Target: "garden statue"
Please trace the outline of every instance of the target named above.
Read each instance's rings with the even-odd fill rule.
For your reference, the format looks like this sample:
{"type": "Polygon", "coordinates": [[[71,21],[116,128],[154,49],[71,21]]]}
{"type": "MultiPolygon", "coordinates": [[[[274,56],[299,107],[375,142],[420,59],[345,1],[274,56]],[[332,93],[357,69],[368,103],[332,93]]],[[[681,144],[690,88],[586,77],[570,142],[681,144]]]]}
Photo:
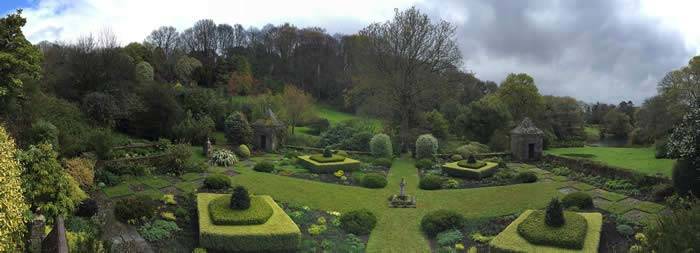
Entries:
{"type": "Polygon", "coordinates": [[[400,187],[400,191],[399,195],[392,195],[389,200],[389,206],[393,208],[408,208],[406,207],[415,208],[416,206],[416,198],[408,195],[406,195],[405,190],[406,183],[405,178],[402,178],[402,179],[399,185],[400,187]]]}
{"type": "Polygon", "coordinates": [[[406,185],[405,178],[402,178],[400,185],[400,195],[398,196],[405,197],[405,187],[406,185]]]}
{"type": "Polygon", "coordinates": [[[204,146],[203,145],[203,150],[205,157],[209,157],[210,153],[212,149],[211,141],[208,137],[204,146]]]}

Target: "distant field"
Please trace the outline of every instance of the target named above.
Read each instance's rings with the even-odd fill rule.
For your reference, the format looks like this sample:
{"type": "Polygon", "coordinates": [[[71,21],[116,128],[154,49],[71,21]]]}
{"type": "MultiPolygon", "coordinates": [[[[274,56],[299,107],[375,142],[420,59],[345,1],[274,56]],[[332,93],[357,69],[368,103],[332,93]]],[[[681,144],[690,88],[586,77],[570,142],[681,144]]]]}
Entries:
{"type": "Polygon", "coordinates": [[[336,124],[345,121],[355,119],[363,119],[371,121],[376,128],[381,129],[382,125],[381,121],[374,119],[352,114],[338,111],[330,107],[321,105],[317,105],[316,108],[317,114],[319,117],[326,118],[332,124],[336,124]]]}
{"type": "Polygon", "coordinates": [[[660,174],[667,177],[671,177],[671,172],[675,161],[671,159],[655,159],[655,152],[653,148],[629,148],[607,147],[587,147],[576,148],[558,148],[545,151],[551,154],[569,157],[589,159],[602,162],[610,165],[634,170],[645,174],[652,175],[660,174]]]}

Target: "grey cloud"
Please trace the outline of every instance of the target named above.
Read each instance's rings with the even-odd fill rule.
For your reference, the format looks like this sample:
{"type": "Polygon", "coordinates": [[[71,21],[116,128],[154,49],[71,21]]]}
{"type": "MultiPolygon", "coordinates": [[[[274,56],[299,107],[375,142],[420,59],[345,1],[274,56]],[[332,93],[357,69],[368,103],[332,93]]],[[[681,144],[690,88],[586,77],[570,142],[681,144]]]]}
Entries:
{"type": "Polygon", "coordinates": [[[624,100],[631,100],[639,103],[656,92],[655,84],[666,72],[684,65],[693,54],[691,50],[687,49],[679,32],[663,27],[652,19],[642,17],[637,2],[600,0],[590,1],[531,1],[450,0],[424,3],[418,6],[433,16],[449,20],[458,26],[457,36],[467,69],[474,71],[481,79],[500,81],[510,72],[525,72],[533,76],[542,94],[569,95],[588,102],[600,101],[614,103],[624,100]]]}

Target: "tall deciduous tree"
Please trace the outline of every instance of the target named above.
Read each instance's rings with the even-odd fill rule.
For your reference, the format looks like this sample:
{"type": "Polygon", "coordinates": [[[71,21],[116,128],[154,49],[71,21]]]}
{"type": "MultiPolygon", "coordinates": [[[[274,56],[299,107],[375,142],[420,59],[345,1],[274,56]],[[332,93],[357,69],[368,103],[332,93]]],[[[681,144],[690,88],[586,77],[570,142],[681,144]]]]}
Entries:
{"type": "Polygon", "coordinates": [[[23,78],[38,78],[40,74],[40,67],[41,55],[38,49],[28,42],[20,29],[26,24],[26,19],[21,16],[21,9],[14,14],[10,14],[5,17],[0,19],[0,102],[3,109],[8,99],[20,94],[23,83],[23,78]]]}
{"type": "Polygon", "coordinates": [[[165,55],[166,59],[170,57],[178,45],[178,41],[179,33],[175,27],[169,26],[161,26],[161,27],[153,31],[146,39],[147,42],[153,45],[157,49],[162,50],[163,55],[165,55]]]}
{"type": "Polygon", "coordinates": [[[0,227],[0,252],[23,252],[24,240],[23,236],[26,231],[25,223],[27,218],[25,214],[29,209],[24,197],[22,188],[21,173],[21,168],[16,157],[17,151],[14,141],[6,132],[4,128],[0,126],[0,212],[2,215],[2,224],[0,227]]]}
{"type": "Polygon", "coordinates": [[[402,145],[405,149],[411,141],[410,131],[417,119],[421,102],[419,98],[421,94],[435,88],[436,76],[442,74],[448,69],[460,64],[461,56],[455,41],[455,27],[446,21],[432,23],[428,15],[421,13],[417,8],[413,7],[404,11],[395,11],[394,19],[383,23],[375,23],[363,29],[360,34],[366,37],[376,70],[384,77],[378,89],[382,89],[377,93],[382,95],[386,104],[390,109],[392,122],[398,130],[402,145]]]}
{"type": "Polygon", "coordinates": [[[298,124],[310,118],[314,115],[313,98],[308,94],[292,85],[285,85],[282,95],[286,108],[284,117],[287,121],[291,128],[292,135],[294,133],[295,127],[298,124]]]}
{"type": "Polygon", "coordinates": [[[511,72],[502,83],[496,94],[497,94],[502,102],[505,103],[513,118],[516,122],[521,120],[526,117],[530,117],[532,119],[538,119],[542,110],[544,107],[544,101],[537,88],[532,77],[524,73],[515,74],[511,72]]]}

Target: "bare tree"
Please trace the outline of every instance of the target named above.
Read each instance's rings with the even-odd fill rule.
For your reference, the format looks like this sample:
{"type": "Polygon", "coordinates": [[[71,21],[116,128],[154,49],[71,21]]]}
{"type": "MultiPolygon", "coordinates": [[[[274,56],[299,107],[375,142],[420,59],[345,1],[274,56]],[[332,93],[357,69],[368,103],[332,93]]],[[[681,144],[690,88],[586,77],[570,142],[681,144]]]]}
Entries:
{"type": "Polygon", "coordinates": [[[169,26],[161,26],[161,27],[153,31],[146,39],[147,42],[162,50],[167,59],[174,51],[177,46],[179,34],[175,27],[169,26]]]}
{"type": "Polygon", "coordinates": [[[103,29],[98,33],[97,43],[98,47],[104,49],[111,49],[119,47],[119,44],[116,36],[112,29],[108,27],[107,27],[103,29]]]}
{"type": "Polygon", "coordinates": [[[236,37],[234,28],[230,25],[226,24],[219,24],[217,27],[217,42],[218,46],[219,54],[223,54],[225,50],[232,48],[236,46],[236,37]]]}
{"type": "Polygon", "coordinates": [[[368,39],[369,48],[377,71],[384,79],[382,87],[385,100],[391,111],[391,120],[398,129],[404,150],[410,142],[412,125],[417,121],[417,114],[420,103],[420,95],[428,90],[436,88],[435,82],[439,82],[438,77],[447,70],[461,63],[461,58],[459,50],[455,42],[455,27],[446,21],[432,23],[427,15],[413,7],[402,12],[395,10],[395,17],[391,20],[384,23],[375,23],[362,30],[360,34],[368,39]]]}

